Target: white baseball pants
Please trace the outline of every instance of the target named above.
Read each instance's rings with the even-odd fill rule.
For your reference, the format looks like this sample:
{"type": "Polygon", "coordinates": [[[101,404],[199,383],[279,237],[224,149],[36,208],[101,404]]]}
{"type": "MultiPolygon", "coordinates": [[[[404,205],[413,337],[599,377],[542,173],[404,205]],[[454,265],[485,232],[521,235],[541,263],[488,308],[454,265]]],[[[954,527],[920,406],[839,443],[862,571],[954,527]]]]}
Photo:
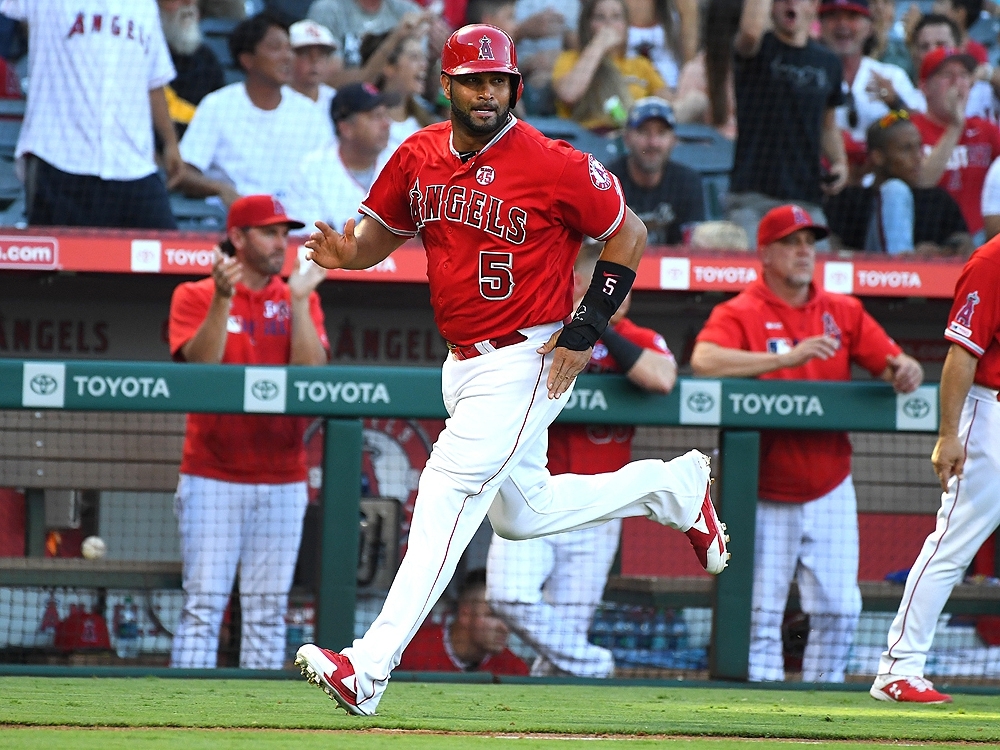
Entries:
{"type": "Polygon", "coordinates": [[[300,545],[304,514],[308,500],[305,482],[286,484],[240,484],[181,474],[175,499],[175,512],[178,517],[183,568],[184,605],[172,646],[171,666],[185,668],[216,668],[221,622],[239,564],[240,579],[241,627],[240,667],[250,669],[281,669],[284,662],[288,597],[300,545]]]}
{"type": "Polygon", "coordinates": [[[487,558],[487,598],[493,610],[504,619],[508,626],[538,653],[530,674],[536,676],[567,674],[586,677],[610,677],[615,664],[610,650],[589,643],[588,631],[595,611],[601,599],[619,542],[622,522],[617,519],[598,526],[526,540],[511,541],[494,534],[487,558]]]}
{"type": "Polygon", "coordinates": [[[900,605],[888,634],[888,648],[881,656],[878,673],[911,676],[923,676],[928,652],[932,644],[938,619],[954,587],[961,579],[979,548],[1000,524],[1000,408],[997,391],[973,385],[963,406],[958,435],[967,448],[962,480],[954,476],[943,495],[934,531],[927,537],[908,576],[900,605]]]}
{"type": "Polygon", "coordinates": [[[749,664],[748,675],[750,681],[784,681],[784,668],[781,628],[791,581],[797,580],[802,609],[809,615],[810,629],[802,666],[802,680],[808,682],[842,682],[848,654],[861,611],[861,596],[857,581],[859,551],[856,495],[852,480],[850,476],[825,496],[804,504],[760,501],[757,505],[749,664]]]}
{"type": "Polygon", "coordinates": [[[562,325],[558,322],[524,329],[527,341],[460,362],[449,355],[442,369],[443,398],[450,416],[420,477],[407,550],[381,612],[363,638],[344,650],[356,670],[358,705],[362,712],[373,714],[404,648],[454,575],[458,560],[487,513],[496,532],[507,539],[523,539],[598,525],[616,518],[643,516],[685,531],[696,521],[709,479],[709,461],[695,450],[668,463],[657,460],[634,461],[614,473],[585,476],[566,474],[552,477],[546,468],[547,428],[568,401],[568,393],[553,401],[547,397],[546,380],[553,356],[542,357],[536,351],[562,325]]]}

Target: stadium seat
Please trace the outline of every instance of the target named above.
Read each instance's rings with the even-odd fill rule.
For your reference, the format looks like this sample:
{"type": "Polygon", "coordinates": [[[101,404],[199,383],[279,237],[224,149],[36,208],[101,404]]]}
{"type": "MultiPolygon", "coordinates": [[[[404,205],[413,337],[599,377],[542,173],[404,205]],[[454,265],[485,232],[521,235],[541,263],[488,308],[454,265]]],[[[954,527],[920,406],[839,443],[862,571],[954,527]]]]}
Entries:
{"type": "Polygon", "coordinates": [[[729,174],[732,168],[734,155],[734,144],[719,133],[716,129],[704,124],[679,124],[676,130],[678,141],[671,155],[672,160],[698,171],[702,176],[707,218],[711,220],[724,218],[724,201],[729,185],[729,174]]]}
{"type": "Polygon", "coordinates": [[[604,163],[609,163],[620,157],[621,151],[615,141],[595,134],[587,130],[574,121],[557,117],[530,117],[525,120],[549,138],[565,140],[577,149],[592,154],[604,163]]]}
{"type": "Polygon", "coordinates": [[[223,68],[230,68],[234,67],[234,63],[232,59],[228,43],[228,37],[211,35],[206,34],[204,37],[204,42],[215,54],[223,68]]]}
{"type": "Polygon", "coordinates": [[[170,193],[170,200],[171,210],[178,224],[178,229],[187,230],[210,231],[219,231],[225,227],[226,217],[226,210],[222,206],[215,202],[210,203],[203,199],[188,198],[179,193],[170,193]]]}

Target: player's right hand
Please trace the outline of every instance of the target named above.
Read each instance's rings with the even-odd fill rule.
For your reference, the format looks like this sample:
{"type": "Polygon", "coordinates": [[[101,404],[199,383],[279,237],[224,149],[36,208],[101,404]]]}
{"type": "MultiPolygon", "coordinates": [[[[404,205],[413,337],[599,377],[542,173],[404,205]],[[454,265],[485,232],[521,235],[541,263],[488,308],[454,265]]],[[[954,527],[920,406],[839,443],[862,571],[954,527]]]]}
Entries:
{"type": "Polygon", "coordinates": [[[789,352],[783,355],[783,367],[799,367],[815,357],[825,360],[835,355],[840,346],[839,342],[832,337],[825,335],[821,335],[803,339],[789,352]]]}
{"type": "Polygon", "coordinates": [[[346,224],[342,235],[324,222],[318,220],[315,224],[318,231],[313,233],[304,244],[309,251],[305,256],[307,260],[311,260],[320,266],[329,269],[345,268],[357,257],[357,241],[354,234],[355,220],[350,218],[346,224]]]}
{"type": "Polygon", "coordinates": [[[931,461],[943,491],[947,491],[949,481],[953,477],[963,478],[963,472],[965,457],[965,449],[957,436],[943,436],[938,438],[931,455],[931,461]]]}

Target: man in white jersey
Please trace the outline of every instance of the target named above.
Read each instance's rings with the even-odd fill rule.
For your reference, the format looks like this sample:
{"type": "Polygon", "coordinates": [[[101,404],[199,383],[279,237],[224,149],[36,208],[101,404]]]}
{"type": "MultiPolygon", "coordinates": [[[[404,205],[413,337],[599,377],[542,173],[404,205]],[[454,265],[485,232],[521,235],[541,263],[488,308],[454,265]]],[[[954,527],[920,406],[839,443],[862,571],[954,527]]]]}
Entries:
{"type": "Polygon", "coordinates": [[[163,89],[176,75],[161,28],[157,5],[153,0],[52,0],[45,1],[2,0],[0,14],[28,23],[30,88],[24,122],[15,153],[23,163],[29,224],[153,228],[176,229],[163,180],[157,175],[153,138],[153,127],[164,143],[163,160],[171,184],[184,171],[163,89]]]}
{"type": "Polygon", "coordinates": [[[338,139],[310,153],[300,163],[286,202],[293,215],[303,217],[308,227],[321,220],[340,231],[349,219],[360,221],[359,207],[391,153],[387,148],[390,124],[388,106],[397,102],[393,94],[382,94],[370,83],[353,83],[341,88],[332,102],[331,112],[338,139]]]}
{"type": "Polygon", "coordinates": [[[264,12],[245,20],[233,30],[229,42],[232,57],[246,73],[246,81],[227,86],[206,96],[200,104],[180,143],[180,152],[188,167],[181,187],[189,197],[218,196],[227,206],[241,195],[268,194],[284,200],[294,171],[304,155],[329,141],[333,136],[329,119],[323,116],[313,102],[291,88],[293,54],[286,25],[264,12]]]}

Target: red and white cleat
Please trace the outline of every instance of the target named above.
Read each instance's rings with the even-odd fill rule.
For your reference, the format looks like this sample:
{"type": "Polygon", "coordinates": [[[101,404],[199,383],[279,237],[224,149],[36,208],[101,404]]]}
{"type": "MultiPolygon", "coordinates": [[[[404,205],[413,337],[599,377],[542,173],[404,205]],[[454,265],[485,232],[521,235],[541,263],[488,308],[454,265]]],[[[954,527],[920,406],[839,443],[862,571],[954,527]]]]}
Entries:
{"type": "Polygon", "coordinates": [[[730,558],[726,545],[730,538],[726,533],[726,525],[720,521],[711,499],[710,492],[712,480],[710,479],[707,487],[700,514],[692,527],[685,532],[701,564],[708,573],[716,575],[722,572],[726,567],[730,558]]]}
{"type": "Polygon", "coordinates": [[[357,701],[355,671],[348,658],[342,654],[321,648],[313,644],[305,644],[298,649],[294,664],[299,667],[302,675],[311,683],[319,687],[344,710],[353,715],[369,715],[358,706],[357,701]]]}
{"type": "Polygon", "coordinates": [[[952,697],[942,693],[934,689],[932,682],[920,676],[901,676],[889,674],[882,674],[877,676],[869,692],[872,697],[881,701],[935,704],[952,703],[952,697]]]}

